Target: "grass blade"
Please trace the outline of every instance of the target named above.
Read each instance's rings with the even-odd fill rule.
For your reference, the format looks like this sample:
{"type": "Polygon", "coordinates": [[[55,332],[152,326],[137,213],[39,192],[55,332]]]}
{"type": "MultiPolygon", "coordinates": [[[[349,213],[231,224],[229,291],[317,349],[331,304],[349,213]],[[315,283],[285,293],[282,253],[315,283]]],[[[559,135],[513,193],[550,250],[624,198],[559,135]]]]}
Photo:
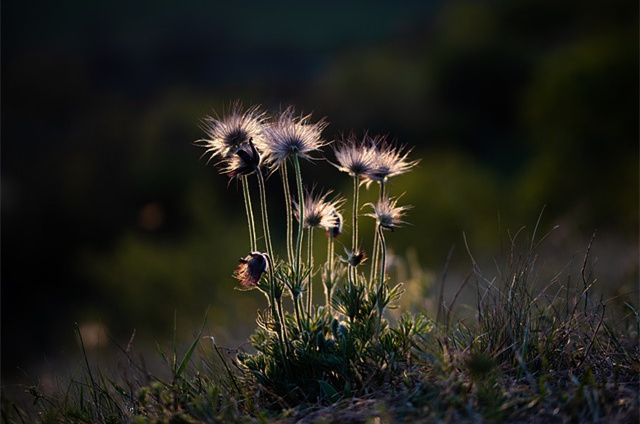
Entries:
{"type": "MultiPolygon", "coordinates": [[[[206,324],[208,313],[208,309],[207,309],[200,329],[194,341],[182,360],[179,365],[174,374],[174,382],[179,378],[184,371],[196,348],[198,344],[206,324]]],[[[175,347],[174,349],[174,358],[175,356],[175,347]]]]}

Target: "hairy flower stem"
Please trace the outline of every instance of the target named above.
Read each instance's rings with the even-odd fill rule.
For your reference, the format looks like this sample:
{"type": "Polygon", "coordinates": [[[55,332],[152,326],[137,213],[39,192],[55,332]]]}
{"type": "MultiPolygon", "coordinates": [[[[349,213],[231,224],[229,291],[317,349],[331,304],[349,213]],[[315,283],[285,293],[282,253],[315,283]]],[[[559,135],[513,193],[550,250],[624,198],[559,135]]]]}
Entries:
{"type": "Polygon", "coordinates": [[[302,318],[300,313],[301,305],[300,299],[300,295],[298,295],[293,298],[293,300],[294,314],[296,319],[296,323],[299,331],[302,331],[303,327],[303,323],[302,318]]]}
{"type": "Polygon", "coordinates": [[[304,197],[301,174],[300,170],[299,159],[297,155],[293,155],[293,161],[297,185],[298,203],[299,214],[298,219],[298,228],[295,257],[295,265],[294,269],[295,273],[295,278],[299,280],[301,272],[300,268],[301,264],[301,259],[303,236],[304,208],[304,197]]]}
{"type": "Polygon", "coordinates": [[[353,201],[352,222],[352,252],[356,252],[357,248],[358,238],[358,214],[359,192],[359,187],[360,187],[358,175],[354,175],[354,197],[353,201]]]}
{"type": "MultiPolygon", "coordinates": [[[[374,231],[374,238],[372,250],[372,255],[370,275],[370,283],[373,285],[377,279],[378,275],[377,276],[379,264],[378,262],[379,260],[380,242],[379,238],[378,231],[374,231]]],[[[386,194],[386,187],[384,181],[379,181],[379,202],[382,202],[386,194]]]]}
{"type": "Polygon", "coordinates": [[[282,311],[281,300],[281,294],[276,297],[276,283],[273,272],[273,263],[270,256],[267,256],[269,280],[269,302],[273,317],[277,335],[280,342],[280,352],[282,356],[282,359],[285,370],[288,374],[287,360],[286,362],[287,357],[285,351],[287,345],[284,341],[287,339],[285,329],[283,324],[284,320],[284,316],[279,315],[282,311]]]}
{"type": "Polygon", "coordinates": [[[242,176],[241,179],[244,197],[244,200],[248,223],[249,231],[250,247],[250,251],[253,252],[257,250],[256,240],[255,223],[253,213],[252,205],[250,195],[248,180],[248,176],[242,176]]]}
{"type": "Polygon", "coordinates": [[[331,312],[331,299],[333,284],[333,266],[334,244],[333,236],[330,234],[328,234],[327,253],[327,262],[326,264],[327,272],[324,283],[325,291],[325,301],[326,307],[331,312]]]}
{"type": "Polygon", "coordinates": [[[381,299],[385,282],[386,255],[387,253],[386,244],[383,231],[383,227],[378,224],[377,227],[378,238],[380,245],[380,272],[379,283],[376,294],[377,304],[377,321],[376,334],[379,334],[380,329],[383,310],[383,305],[381,299]]]}
{"type": "Polygon", "coordinates": [[[293,243],[293,214],[291,192],[288,177],[287,163],[285,160],[280,168],[280,172],[282,179],[286,210],[286,245],[288,262],[292,264],[294,260],[293,243]]]}
{"type": "Polygon", "coordinates": [[[312,310],[312,286],[313,264],[313,227],[308,227],[308,242],[307,251],[308,269],[309,271],[307,281],[307,312],[310,319],[312,310]]]}
{"type": "Polygon", "coordinates": [[[386,261],[386,257],[387,253],[386,244],[383,232],[383,228],[379,224],[377,230],[379,234],[380,252],[380,256],[379,260],[380,264],[379,290],[383,284],[385,279],[386,261]]]}
{"type": "MultiPolygon", "coordinates": [[[[359,190],[360,186],[359,181],[359,177],[356,173],[354,176],[354,196],[353,200],[352,221],[352,250],[353,254],[357,253],[358,247],[358,216],[359,190]]],[[[353,266],[354,270],[349,273],[349,279],[352,284],[356,284],[357,274],[356,266],[353,266]]]]}
{"type": "Polygon", "coordinates": [[[270,258],[273,258],[273,251],[270,234],[266,201],[266,193],[264,179],[262,172],[258,169],[256,173],[260,192],[261,207],[263,226],[264,235],[267,254],[270,258]]]}

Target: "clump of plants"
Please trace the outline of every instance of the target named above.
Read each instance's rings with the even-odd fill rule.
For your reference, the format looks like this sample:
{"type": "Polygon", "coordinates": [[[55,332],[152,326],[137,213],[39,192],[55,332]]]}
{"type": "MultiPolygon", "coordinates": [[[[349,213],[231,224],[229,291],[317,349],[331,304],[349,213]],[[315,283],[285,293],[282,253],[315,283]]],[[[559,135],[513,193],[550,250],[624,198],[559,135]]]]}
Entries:
{"type": "Polygon", "coordinates": [[[240,262],[235,274],[241,290],[258,290],[265,296],[266,306],[257,316],[258,328],[250,340],[257,353],[239,354],[238,365],[246,372],[244,377],[256,383],[262,395],[281,405],[321,399],[332,401],[371,391],[384,384],[409,355],[411,332],[424,330],[426,319],[412,321],[405,317],[398,328],[392,327],[385,317],[385,312],[401,295],[401,285],[390,281],[387,272],[387,234],[402,226],[408,206],[399,205],[399,197],[390,193],[388,180],[411,170],[419,161],[408,159],[410,150],[388,140],[386,136],[352,133],[333,142],[324,139],[322,133],[328,123],[323,119],[313,123],[310,115],[297,115],[292,106],[270,118],[256,107],[245,110],[235,102],[226,115],[207,118],[205,122],[207,137],[199,141],[209,156],[229,178],[239,180],[242,187],[248,226],[248,253],[240,262]],[[301,161],[321,161],[329,167],[346,174],[352,180],[353,190],[349,201],[328,191],[318,190],[303,177],[301,161]],[[275,175],[280,177],[284,204],[286,231],[284,246],[274,246],[264,177],[275,175]],[[378,191],[376,203],[361,204],[360,192],[363,187],[378,191]],[[375,219],[375,231],[371,234],[360,234],[359,218],[375,219]],[[369,237],[373,246],[369,259],[361,246],[365,237],[369,237]],[[326,254],[315,257],[317,243],[326,244],[326,254]],[[326,160],[321,152],[332,143],[333,157],[326,160]],[[317,302],[314,293],[323,290],[323,301],[317,302]],[[259,213],[255,212],[254,197],[257,190],[259,213]],[[347,235],[350,231],[350,240],[342,241],[347,235]],[[349,205],[348,215],[342,208],[349,205]]]}

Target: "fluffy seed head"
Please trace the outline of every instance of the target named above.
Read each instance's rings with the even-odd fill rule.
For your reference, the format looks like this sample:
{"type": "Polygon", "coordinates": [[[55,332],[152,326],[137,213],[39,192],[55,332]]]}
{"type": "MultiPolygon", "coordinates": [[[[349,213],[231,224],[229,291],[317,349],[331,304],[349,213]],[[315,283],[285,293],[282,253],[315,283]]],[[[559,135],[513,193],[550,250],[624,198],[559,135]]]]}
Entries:
{"type": "Polygon", "coordinates": [[[268,160],[274,168],[279,167],[288,157],[296,155],[301,158],[309,160],[314,159],[309,155],[329,143],[322,139],[322,132],[328,124],[324,118],[315,123],[310,123],[310,115],[302,116],[295,116],[294,107],[289,107],[278,115],[272,122],[265,126],[264,131],[264,148],[267,154],[268,160]]]}
{"type": "MultiPolygon", "coordinates": [[[[321,227],[328,231],[340,225],[337,219],[341,216],[335,211],[346,201],[341,198],[335,198],[331,200],[326,200],[331,191],[321,194],[316,195],[312,192],[307,192],[304,201],[304,218],[303,227],[308,228],[312,228],[321,227]]],[[[295,207],[295,215],[299,221],[299,206],[296,202],[295,207]]]]}
{"type": "Polygon", "coordinates": [[[373,213],[367,214],[366,215],[374,218],[380,227],[393,230],[407,223],[401,219],[405,216],[405,211],[411,208],[411,206],[397,206],[398,199],[386,198],[374,204],[370,202],[364,206],[369,206],[373,209],[373,213]]]}
{"type": "Polygon", "coordinates": [[[350,133],[348,137],[342,139],[333,151],[338,164],[334,164],[340,171],[345,172],[352,176],[364,176],[373,170],[374,156],[372,146],[372,139],[366,134],[360,141],[354,133],[350,133]]]}
{"type": "Polygon", "coordinates": [[[236,152],[239,148],[250,140],[258,146],[262,146],[263,134],[263,124],[266,118],[265,113],[260,110],[259,106],[255,106],[243,111],[242,105],[238,100],[230,105],[229,112],[221,117],[216,114],[211,117],[206,117],[204,121],[204,129],[207,133],[207,137],[196,142],[206,148],[205,155],[210,154],[209,160],[216,156],[223,159],[236,152]]]}
{"type": "Polygon", "coordinates": [[[411,150],[406,150],[404,146],[398,146],[393,143],[388,143],[385,137],[379,137],[372,145],[373,162],[370,171],[366,173],[366,177],[371,180],[384,182],[391,177],[406,173],[417,164],[419,160],[408,161],[408,156],[411,150]]]}
{"type": "Polygon", "coordinates": [[[240,259],[238,267],[233,276],[238,279],[241,286],[247,288],[255,287],[260,279],[263,273],[266,272],[268,265],[268,258],[266,253],[256,252],[251,252],[248,256],[240,259]]]}

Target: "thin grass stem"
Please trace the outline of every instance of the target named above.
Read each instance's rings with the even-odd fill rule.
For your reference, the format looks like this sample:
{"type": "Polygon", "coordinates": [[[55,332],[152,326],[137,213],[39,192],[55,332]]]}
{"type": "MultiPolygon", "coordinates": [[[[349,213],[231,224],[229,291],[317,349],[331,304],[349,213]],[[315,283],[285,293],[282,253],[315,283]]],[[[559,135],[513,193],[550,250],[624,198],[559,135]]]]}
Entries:
{"type": "Polygon", "coordinates": [[[226,370],[229,375],[232,382],[238,394],[242,393],[241,392],[241,391],[232,372],[223,356],[220,352],[218,348],[214,338],[210,337],[211,340],[213,345],[214,349],[218,355],[226,370]]]}

